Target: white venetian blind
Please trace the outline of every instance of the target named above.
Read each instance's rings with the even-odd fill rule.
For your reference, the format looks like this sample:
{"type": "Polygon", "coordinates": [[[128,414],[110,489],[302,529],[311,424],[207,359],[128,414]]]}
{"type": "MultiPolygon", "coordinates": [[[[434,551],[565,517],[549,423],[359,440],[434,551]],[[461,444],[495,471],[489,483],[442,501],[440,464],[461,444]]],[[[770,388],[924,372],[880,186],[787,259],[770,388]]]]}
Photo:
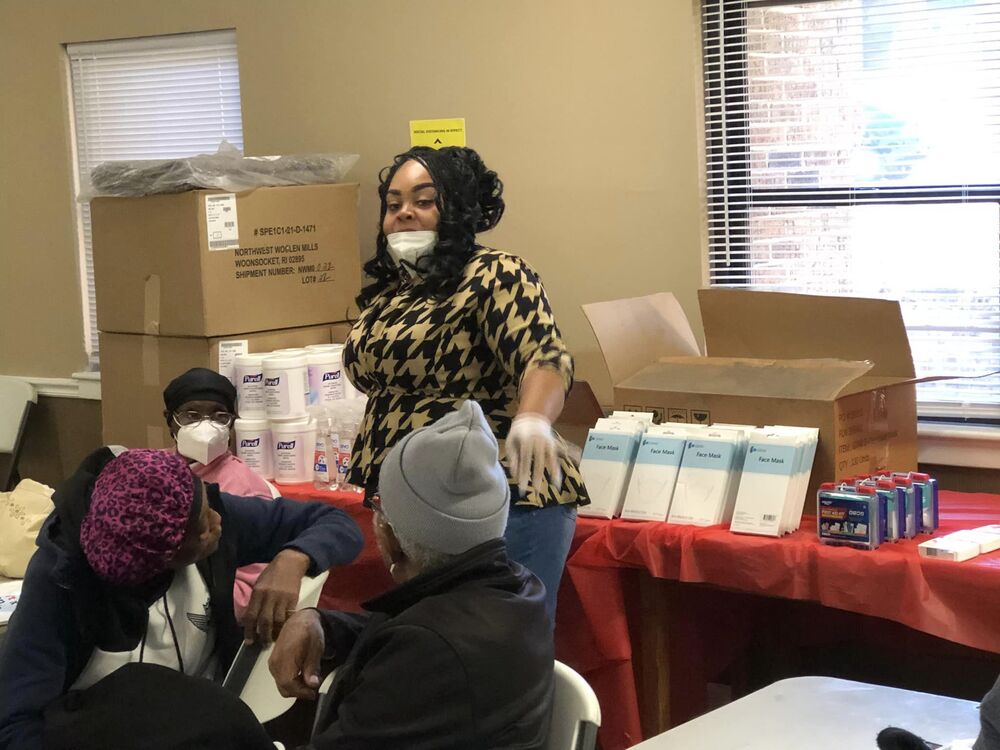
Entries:
{"type": "MultiPolygon", "coordinates": [[[[229,30],[66,45],[70,68],[79,186],[89,185],[91,169],[104,161],[173,158],[215,152],[224,139],[242,150],[243,146],[238,63],[235,31],[229,30]]],[[[89,204],[80,204],[81,264],[86,344],[93,370],[98,366],[98,343],[92,257],[89,204]]]]}
{"type": "MultiPolygon", "coordinates": [[[[889,298],[901,301],[918,374],[978,374],[1000,369],[1000,0],[819,0],[803,1],[703,0],[704,77],[710,280],[712,284],[797,292],[889,298]]],[[[920,414],[972,418],[1000,418],[1000,385],[997,378],[919,385],[920,414]]]]}

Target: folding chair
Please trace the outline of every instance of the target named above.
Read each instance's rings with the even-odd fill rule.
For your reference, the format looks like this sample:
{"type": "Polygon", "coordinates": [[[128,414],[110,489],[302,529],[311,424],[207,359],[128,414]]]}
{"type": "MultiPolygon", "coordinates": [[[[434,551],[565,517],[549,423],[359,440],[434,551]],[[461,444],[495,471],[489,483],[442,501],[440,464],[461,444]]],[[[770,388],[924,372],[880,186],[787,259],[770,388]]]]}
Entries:
{"type": "Polygon", "coordinates": [[[562,662],[554,661],[554,691],[551,720],[545,750],[593,750],[596,744],[597,732],[601,722],[600,705],[593,690],[583,677],[562,662]]]}
{"type": "Polygon", "coordinates": [[[18,378],[0,376],[0,454],[9,454],[9,460],[0,462],[0,492],[12,489],[13,480],[17,476],[17,464],[30,411],[37,402],[37,396],[32,385],[18,378]]]}
{"type": "MultiPolygon", "coordinates": [[[[289,710],[295,702],[294,698],[282,697],[268,668],[268,660],[274,644],[265,647],[255,644],[241,646],[225,679],[223,685],[237,693],[243,702],[249,706],[258,720],[262,723],[272,720],[289,710]]],[[[298,605],[299,609],[313,607],[318,603],[321,591],[329,573],[325,571],[313,578],[303,578],[298,605]]]]}
{"type": "MultiPolygon", "coordinates": [[[[592,689],[583,677],[562,662],[554,661],[554,694],[549,731],[544,746],[544,750],[594,750],[601,719],[599,703],[592,689]]],[[[330,691],[336,676],[336,671],[327,676],[318,691],[317,709],[313,727],[313,737],[319,732],[318,721],[325,711],[330,691]]]]}

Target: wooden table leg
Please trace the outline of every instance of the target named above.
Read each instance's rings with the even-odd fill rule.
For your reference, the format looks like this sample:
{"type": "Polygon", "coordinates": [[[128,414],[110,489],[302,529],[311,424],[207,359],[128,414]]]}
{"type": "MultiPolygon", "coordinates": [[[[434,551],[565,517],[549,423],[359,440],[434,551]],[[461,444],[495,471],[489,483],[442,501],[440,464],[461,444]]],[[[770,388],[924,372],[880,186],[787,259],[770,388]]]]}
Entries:
{"type": "Polygon", "coordinates": [[[652,737],[665,731],[671,727],[670,714],[670,676],[669,653],[668,581],[655,578],[644,571],[639,574],[640,620],[640,641],[638,653],[633,655],[641,723],[644,737],[652,737]]]}

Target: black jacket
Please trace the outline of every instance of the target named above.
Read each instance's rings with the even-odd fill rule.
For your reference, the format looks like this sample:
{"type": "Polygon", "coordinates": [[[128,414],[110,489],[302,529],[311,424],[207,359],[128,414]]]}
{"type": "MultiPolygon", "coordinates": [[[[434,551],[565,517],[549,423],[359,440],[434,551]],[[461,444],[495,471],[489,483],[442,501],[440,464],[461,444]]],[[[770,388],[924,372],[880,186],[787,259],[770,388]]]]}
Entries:
{"type": "Polygon", "coordinates": [[[317,750],[403,749],[410,750],[487,750],[493,748],[541,748],[548,729],[553,683],[553,640],[544,605],[544,587],[534,575],[508,558],[503,540],[497,539],[475,547],[453,563],[409,581],[364,605],[371,617],[321,611],[327,642],[327,652],[339,666],[328,708],[321,717],[311,747],[317,750]]]}
{"type": "MultiPolygon", "coordinates": [[[[125,652],[136,648],[147,627],[149,606],[171,585],[171,573],[140,588],[113,587],[104,583],[90,570],[79,544],[79,527],[86,512],[96,476],[114,455],[104,447],[86,458],[77,473],[59,487],[53,498],[56,507],[37,537],[39,547],[29,563],[19,601],[0,651],[0,750],[36,749],[42,747],[43,709],[70,688],[86,665],[94,649],[125,652]]],[[[215,646],[221,678],[239,647],[242,634],[235,619],[232,596],[236,567],[271,560],[282,548],[291,547],[304,552],[314,561],[307,574],[314,575],[334,565],[350,563],[358,554],[364,541],[355,523],[339,509],[319,504],[229,496],[208,484],[210,506],[220,513],[222,532],[217,552],[197,564],[210,592],[216,636],[215,646]]]]}

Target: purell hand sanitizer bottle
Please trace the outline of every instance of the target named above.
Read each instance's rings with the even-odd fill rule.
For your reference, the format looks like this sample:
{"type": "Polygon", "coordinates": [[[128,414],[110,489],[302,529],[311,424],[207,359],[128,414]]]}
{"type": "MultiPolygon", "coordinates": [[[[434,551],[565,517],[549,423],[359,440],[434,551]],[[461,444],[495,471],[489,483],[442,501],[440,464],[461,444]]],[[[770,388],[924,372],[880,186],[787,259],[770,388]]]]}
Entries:
{"type": "Polygon", "coordinates": [[[313,463],[314,473],[314,488],[322,490],[331,490],[331,475],[329,463],[330,458],[329,431],[330,420],[328,411],[324,406],[318,405],[309,407],[310,416],[316,421],[316,436],[313,463]]]}

